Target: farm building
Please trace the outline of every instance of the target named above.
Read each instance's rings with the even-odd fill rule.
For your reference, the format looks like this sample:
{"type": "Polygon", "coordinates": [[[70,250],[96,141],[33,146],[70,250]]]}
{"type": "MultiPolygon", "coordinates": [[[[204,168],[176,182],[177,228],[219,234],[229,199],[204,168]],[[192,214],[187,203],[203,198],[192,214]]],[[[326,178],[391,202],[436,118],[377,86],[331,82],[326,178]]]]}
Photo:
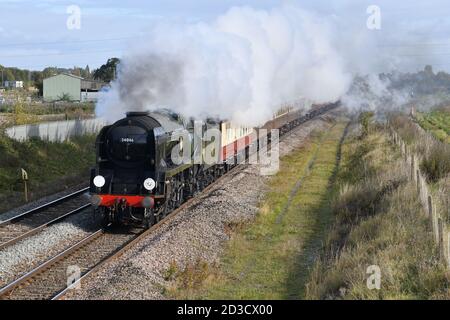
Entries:
{"type": "Polygon", "coordinates": [[[12,88],[16,89],[19,88],[23,88],[23,81],[5,81],[4,83],[4,87],[7,88],[12,88]]]}
{"type": "Polygon", "coordinates": [[[106,84],[102,82],[93,80],[89,80],[70,74],[60,74],[44,79],[43,84],[43,93],[44,101],[56,101],[66,99],[73,101],[79,101],[83,102],[88,101],[97,101],[98,93],[106,84]]]}

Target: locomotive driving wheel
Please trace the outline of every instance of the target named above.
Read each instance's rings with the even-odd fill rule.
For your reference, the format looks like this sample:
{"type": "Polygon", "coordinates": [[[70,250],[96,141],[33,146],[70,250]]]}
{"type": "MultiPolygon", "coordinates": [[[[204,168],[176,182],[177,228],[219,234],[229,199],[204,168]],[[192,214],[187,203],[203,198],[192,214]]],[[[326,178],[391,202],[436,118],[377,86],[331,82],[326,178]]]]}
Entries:
{"type": "Polygon", "coordinates": [[[153,209],[144,209],[144,228],[147,229],[148,229],[156,223],[156,218],[153,209]]]}

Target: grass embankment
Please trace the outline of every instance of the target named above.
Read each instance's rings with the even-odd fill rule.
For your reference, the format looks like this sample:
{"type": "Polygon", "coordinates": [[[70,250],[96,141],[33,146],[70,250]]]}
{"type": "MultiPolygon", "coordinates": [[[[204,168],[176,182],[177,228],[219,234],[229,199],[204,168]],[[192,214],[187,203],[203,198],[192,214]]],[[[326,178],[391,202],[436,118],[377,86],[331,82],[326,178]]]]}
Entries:
{"type": "Polygon", "coordinates": [[[428,113],[417,113],[416,117],[418,122],[424,129],[428,131],[432,134],[438,139],[443,142],[450,143],[450,108],[442,108],[440,109],[434,110],[428,113]]]}
{"type": "Polygon", "coordinates": [[[363,138],[354,136],[348,139],[343,148],[342,167],[337,177],[337,183],[340,187],[340,191],[333,204],[333,214],[336,218],[335,226],[330,234],[321,257],[316,264],[307,287],[307,299],[419,299],[450,298],[445,266],[439,261],[439,256],[430,229],[430,223],[423,211],[418,199],[416,187],[407,178],[410,173],[396,149],[389,144],[381,131],[376,131],[363,138]],[[367,267],[377,265],[381,270],[381,290],[367,288],[367,267]]]}
{"type": "Polygon", "coordinates": [[[238,226],[232,233],[232,237],[218,266],[211,266],[205,263],[199,262],[180,271],[174,266],[167,271],[168,278],[173,280],[172,286],[167,291],[169,296],[177,298],[238,299],[297,299],[303,296],[304,284],[308,277],[308,271],[314,261],[314,257],[320,249],[328,227],[332,221],[329,204],[333,193],[332,182],[337,165],[337,156],[346,123],[339,122],[328,132],[315,133],[302,148],[281,159],[280,170],[268,183],[272,187],[260,205],[260,210],[255,220],[251,224],[238,226]]]}
{"type": "Polygon", "coordinates": [[[428,182],[434,187],[442,184],[450,186],[450,144],[448,144],[432,138],[428,132],[422,130],[405,115],[401,114],[390,114],[389,119],[390,123],[400,136],[416,155],[420,156],[420,167],[425,174],[428,182]]]}
{"type": "Polygon", "coordinates": [[[35,199],[49,194],[63,190],[66,186],[80,183],[87,180],[89,176],[89,168],[95,161],[95,152],[94,148],[95,140],[95,136],[90,136],[78,137],[64,143],[54,143],[33,139],[27,142],[17,142],[0,133],[0,212],[14,207],[23,204],[23,183],[20,169],[23,168],[28,172],[29,178],[29,187],[31,199],[35,199]]]}

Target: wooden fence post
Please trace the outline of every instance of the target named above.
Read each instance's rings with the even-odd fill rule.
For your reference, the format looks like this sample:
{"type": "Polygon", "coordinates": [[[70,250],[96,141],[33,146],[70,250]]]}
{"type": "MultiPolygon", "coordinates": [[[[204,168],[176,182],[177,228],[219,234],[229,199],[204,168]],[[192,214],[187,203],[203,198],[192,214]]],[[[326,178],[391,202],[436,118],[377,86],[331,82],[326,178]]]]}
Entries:
{"type": "Polygon", "coordinates": [[[433,225],[433,209],[432,198],[430,194],[428,197],[428,210],[429,218],[431,221],[433,225]]]}
{"type": "Polygon", "coordinates": [[[440,218],[438,218],[438,242],[440,255],[443,260],[445,259],[444,243],[443,230],[444,230],[443,226],[443,220],[440,218]]]}
{"type": "Polygon", "coordinates": [[[417,184],[417,190],[420,195],[420,171],[418,170],[416,170],[417,184]]]}
{"type": "Polygon", "coordinates": [[[447,239],[448,237],[447,244],[447,264],[449,268],[450,266],[450,232],[447,232],[447,239]]]}
{"type": "Polygon", "coordinates": [[[436,208],[433,208],[433,220],[432,218],[434,229],[435,239],[436,243],[440,245],[440,237],[439,222],[440,218],[438,215],[436,208]]]}

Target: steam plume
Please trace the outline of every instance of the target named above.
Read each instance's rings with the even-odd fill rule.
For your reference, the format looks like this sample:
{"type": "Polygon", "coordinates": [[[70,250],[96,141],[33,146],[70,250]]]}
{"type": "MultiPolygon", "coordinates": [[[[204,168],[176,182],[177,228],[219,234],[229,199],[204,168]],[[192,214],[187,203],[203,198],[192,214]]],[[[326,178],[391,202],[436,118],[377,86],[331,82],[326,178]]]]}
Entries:
{"type": "Polygon", "coordinates": [[[282,102],[305,99],[318,103],[337,100],[348,91],[352,77],[346,69],[346,64],[333,43],[333,23],[294,6],[286,5],[272,10],[256,10],[249,7],[235,7],[210,23],[156,23],[145,39],[145,45],[136,46],[122,60],[116,80],[109,91],[103,94],[97,107],[97,114],[112,121],[122,117],[126,111],[151,110],[161,107],[167,107],[184,115],[198,118],[217,117],[251,125],[258,125],[270,118],[282,102]]]}

